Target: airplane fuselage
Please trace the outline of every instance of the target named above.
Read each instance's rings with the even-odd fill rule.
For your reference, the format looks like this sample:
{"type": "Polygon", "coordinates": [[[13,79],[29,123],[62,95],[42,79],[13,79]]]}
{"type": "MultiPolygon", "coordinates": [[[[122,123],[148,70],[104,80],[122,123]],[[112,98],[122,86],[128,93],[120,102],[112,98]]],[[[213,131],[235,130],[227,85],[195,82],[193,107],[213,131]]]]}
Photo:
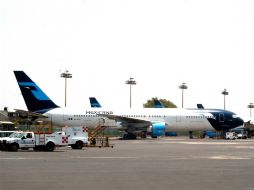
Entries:
{"type": "Polygon", "coordinates": [[[219,130],[228,129],[236,127],[242,123],[234,120],[242,120],[236,117],[234,113],[227,111],[223,110],[207,109],[191,109],[165,108],[159,109],[147,108],[136,110],[132,109],[126,110],[110,110],[98,108],[93,108],[85,110],[72,110],[68,108],[57,108],[49,111],[45,113],[45,114],[52,123],[53,125],[60,126],[86,126],[89,128],[94,128],[101,125],[125,129],[126,126],[124,122],[110,119],[104,115],[115,115],[123,118],[132,119],[143,121],[148,121],[146,122],[134,123],[128,122],[128,125],[137,126],[143,128],[149,127],[153,123],[165,122],[165,128],[166,132],[175,131],[196,131],[215,130],[219,130]]]}

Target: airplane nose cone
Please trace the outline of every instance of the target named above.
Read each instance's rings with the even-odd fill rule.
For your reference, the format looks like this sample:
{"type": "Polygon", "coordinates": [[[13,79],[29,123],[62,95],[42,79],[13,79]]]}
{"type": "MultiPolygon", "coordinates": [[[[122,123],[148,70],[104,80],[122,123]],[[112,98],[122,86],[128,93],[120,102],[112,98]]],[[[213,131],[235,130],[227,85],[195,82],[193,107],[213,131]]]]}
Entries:
{"type": "Polygon", "coordinates": [[[237,126],[240,126],[244,124],[244,122],[242,118],[238,117],[236,121],[237,126]]]}

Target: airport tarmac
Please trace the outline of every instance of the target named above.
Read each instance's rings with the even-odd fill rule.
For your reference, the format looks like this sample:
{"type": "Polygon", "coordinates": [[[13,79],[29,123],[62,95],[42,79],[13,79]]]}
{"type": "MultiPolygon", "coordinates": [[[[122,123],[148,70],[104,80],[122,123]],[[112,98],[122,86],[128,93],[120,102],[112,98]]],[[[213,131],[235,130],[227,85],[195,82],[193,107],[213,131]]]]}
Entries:
{"type": "Polygon", "coordinates": [[[166,138],[141,140],[127,140],[129,141],[118,140],[110,141],[114,144],[114,148],[85,148],[82,150],[73,150],[67,147],[58,148],[53,152],[34,152],[33,150],[14,152],[0,152],[0,190],[28,190],[32,189],[43,190],[68,190],[72,189],[103,190],[125,189],[152,190],[163,190],[167,189],[174,190],[205,190],[215,189],[226,190],[254,190],[254,185],[253,181],[254,175],[254,139],[248,140],[236,140],[232,141],[217,139],[189,139],[186,137],[164,137],[166,138]]]}

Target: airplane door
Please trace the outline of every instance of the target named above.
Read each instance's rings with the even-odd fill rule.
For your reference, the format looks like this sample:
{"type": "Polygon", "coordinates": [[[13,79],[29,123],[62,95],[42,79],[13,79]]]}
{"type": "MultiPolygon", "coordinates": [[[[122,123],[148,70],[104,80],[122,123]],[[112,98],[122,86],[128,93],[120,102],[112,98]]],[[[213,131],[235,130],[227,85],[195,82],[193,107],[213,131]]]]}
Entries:
{"type": "Polygon", "coordinates": [[[181,122],[181,115],[176,115],[176,122],[181,122]]]}
{"type": "Polygon", "coordinates": [[[69,117],[67,114],[63,114],[63,119],[64,121],[68,121],[69,117]]]}
{"type": "Polygon", "coordinates": [[[100,126],[104,126],[105,124],[105,119],[104,118],[100,118],[99,120],[99,124],[100,126]]]}
{"type": "Polygon", "coordinates": [[[224,119],[224,114],[223,113],[219,113],[219,120],[220,122],[224,122],[225,118],[224,119]]]}

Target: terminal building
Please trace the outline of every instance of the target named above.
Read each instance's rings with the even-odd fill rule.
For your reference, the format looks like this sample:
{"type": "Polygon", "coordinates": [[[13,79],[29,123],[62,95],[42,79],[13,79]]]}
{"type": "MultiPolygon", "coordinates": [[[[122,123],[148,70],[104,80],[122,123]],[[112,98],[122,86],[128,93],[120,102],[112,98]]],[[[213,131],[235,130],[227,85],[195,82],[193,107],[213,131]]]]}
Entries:
{"type": "Polygon", "coordinates": [[[3,131],[7,131],[11,130],[9,131],[15,130],[15,126],[13,121],[11,119],[12,117],[13,119],[16,114],[15,112],[9,112],[6,106],[4,109],[5,110],[0,110],[0,130],[3,131]]]}
{"type": "MultiPolygon", "coordinates": [[[[5,107],[4,106],[4,110],[0,110],[0,131],[13,131],[17,130],[28,131],[49,132],[52,132],[52,128],[51,124],[47,122],[47,123],[39,121],[38,122],[33,120],[33,116],[28,114],[28,113],[21,111],[16,111],[18,110],[12,111],[7,109],[9,108],[5,107]]],[[[54,129],[57,130],[59,129],[54,129]]]]}

